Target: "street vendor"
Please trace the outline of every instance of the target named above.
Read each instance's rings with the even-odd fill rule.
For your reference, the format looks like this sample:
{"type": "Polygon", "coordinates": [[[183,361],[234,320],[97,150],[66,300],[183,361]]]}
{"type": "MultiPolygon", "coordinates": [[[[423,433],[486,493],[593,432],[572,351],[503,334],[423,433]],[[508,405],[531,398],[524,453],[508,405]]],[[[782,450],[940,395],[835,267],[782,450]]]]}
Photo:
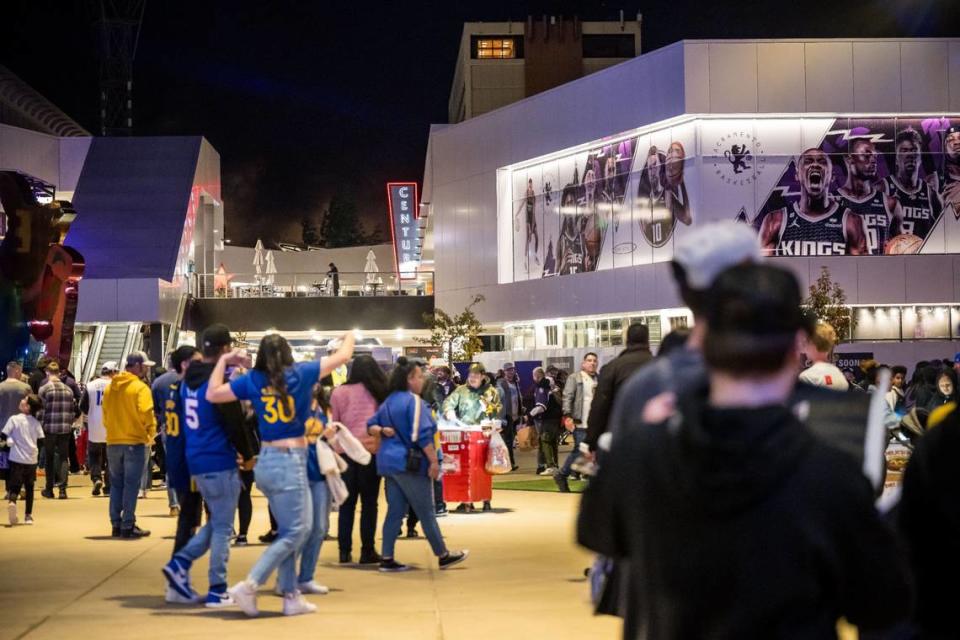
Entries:
{"type": "MultiPolygon", "coordinates": [[[[470,426],[478,425],[485,420],[502,420],[505,412],[499,390],[489,383],[485,375],[486,371],[481,363],[474,363],[470,366],[466,384],[455,389],[444,401],[442,407],[444,417],[450,421],[457,421],[470,426]]],[[[454,510],[459,513],[473,512],[474,508],[473,503],[462,503],[454,510]]],[[[491,511],[490,500],[483,502],[483,511],[491,511]]]]}

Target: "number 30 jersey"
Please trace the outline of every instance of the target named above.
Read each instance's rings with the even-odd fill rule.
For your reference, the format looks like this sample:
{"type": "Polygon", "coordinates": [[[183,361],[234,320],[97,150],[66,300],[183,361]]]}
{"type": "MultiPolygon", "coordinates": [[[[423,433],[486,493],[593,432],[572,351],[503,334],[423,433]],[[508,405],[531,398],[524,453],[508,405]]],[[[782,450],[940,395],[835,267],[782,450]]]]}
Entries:
{"type": "Polygon", "coordinates": [[[313,388],[319,380],[320,362],[315,360],[310,362],[298,363],[286,368],[284,374],[287,393],[283,394],[274,388],[265,372],[254,369],[234,380],[230,384],[231,390],[238,399],[251,401],[257,417],[261,440],[265,442],[282,439],[301,437],[305,436],[305,423],[312,415],[313,388]]]}
{"type": "MultiPolygon", "coordinates": [[[[205,398],[214,364],[195,362],[190,366],[179,390],[179,405],[177,412],[176,428],[186,437],[186,458],[191,476],[236,469],[237,465],[237,451],[230,439],[221,405],[214,405],[205,398]]],[[[167,435],[169,439],[172,432],[168,417],[167,435]]]]}
{"type": "Polygon", "coordinates": [[[190,473],[186,455],[186,437],[181,428],[181,420],[182,416],[180,390],[181,382],[177,381],[168,388],[164,409],[165,415],[165,436],[164,441],[166,474],[169,486],[178,491],[187,491],[190,487],[190,473]]]}

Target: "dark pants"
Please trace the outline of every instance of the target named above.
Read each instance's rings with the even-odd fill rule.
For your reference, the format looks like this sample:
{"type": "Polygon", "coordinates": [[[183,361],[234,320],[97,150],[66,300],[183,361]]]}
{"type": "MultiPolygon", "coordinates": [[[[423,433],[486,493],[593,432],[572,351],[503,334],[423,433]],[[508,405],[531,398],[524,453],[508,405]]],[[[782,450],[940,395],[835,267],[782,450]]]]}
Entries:
{"type": "Polygon", "coordinates": [[[518,422],[514,419],[507,419],[503,427],[501,435],[508,449],[511,463],[512,466],[516,466],[515,459],[515,454],[514,450],[516,437],[517,427],[518,422]]]}
{"type": "Polygon", "coordinates": [[[571,467],[581,455],[579,448],[580,444],[586,440],[586,429],[580,428],[579,427],[574,429],[573,434],[574,441],[573,448],[566,459],[559,473],[560,476],[565,477],[569,477],[571,473],[571,467]]]}
{"type": "Polygon", "coordinates": [[[254,482],[254,472],[241,470],[239,474],[242,485],[238,501],[239,527],[238,536],[247,536],[252,517],[252,512],[253,508],[252,503],[251,493],[254,482]]]}
{"type": "Polygon", "coordinates": [[[173,556],[188,543],[192,537],[195,530],[200,526],[201,520],[202,498],[200,492],[187,491],[177,491],[177,497],[180,507],[173,551],[173,556]]]}
{"type": "Polygon", "coordinates": [[[380,478],[376,471],[375,456],[367,466],[348,460],[348,470],[341,476],[345,482],[349,491],[349,498],[339,507],[338,526],[338,545],[340,552],[350,552],[352,548],[354,518],[358,497],[361,504],[360,524],[361,550],[371,552],[375,550],[375,540],[378,512],[378,501],[380,489],[380,478]]]}
{"type": "Polygon", "coordinates": [[[110,486],[108,464],[106,450],[106,443],[88,442],[88,450],[89,464],[91,481],[95,482],[98,481],[104,482],[104,486],[109,490],[110,486]]]}
{"type": "Polygon", "coordinates": [[[544,463],[547,468],[558,468],[558,444],[560,428],[560,424],[559,419],[544,419],[541,421],[540,434],[540,451],[542,452],[544,463]]]}
{"type": "Polygon", "coordinates": [[[7,488],[8,492],[7,499],[12,502],[16,502],[19,496],[21,489],[25,489],[25,515],[31,515],[34,501],[34,489],[37,465],[28,465],[10,461],[9,464],[7,488]]]}
{"type": "Polygon", "coordinates": [[[59,487],[66,488],[67,484],[67,473],[69,462],[69,447],[72,433],[63,433],[61,434],[46,434],[44,439],[45,445],[45,468],[46,478],[45,487],[47,491],[52,491],[55,484],[59,487]],[[55,460],[58,454],[60,459],[55,460]]]}

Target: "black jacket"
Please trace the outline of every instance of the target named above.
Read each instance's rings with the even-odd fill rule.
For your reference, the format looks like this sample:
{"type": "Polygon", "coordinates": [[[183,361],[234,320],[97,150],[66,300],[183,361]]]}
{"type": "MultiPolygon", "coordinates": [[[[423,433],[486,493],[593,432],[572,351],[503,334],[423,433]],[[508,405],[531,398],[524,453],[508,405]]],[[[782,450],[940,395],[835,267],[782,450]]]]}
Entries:
{"type": "Polygon", "coordinates": [[[815,438],[784,405],[748,410],[718,410],[707,407],[705,389],[681,396],[674,419],[631,432],[631,438],[619,440],[604,461],[604,473],[586,489],[578,525],[578,541],[600,554],[628,560],[624,638],[710,638],[715,640],[761,638],[836,638],[836,621],[842,616],[865,629],[886,627],[909,614],[910,592],[901,555],[894,538],[873,507],[873,494],[853,458],[815,438]],[[605,514],[589,507],[589,502],[603,495],[605,514]]]}
{"type": "Polygon", "coordinates": [[[908,547],[917,587],[917,607],[915,618],[924,638],[956,638],[958,634],[956,607],[956,581],[960,571],[960,462],[960,415],[957,410],[943,409],[931,416],[928,431],[919,441],[905,470],[898,522],[908,547]]]}
{"type": "Polygon", "coordinates": [[[588,423],[586,442],[591,449],[595,451],[598,438],[608,430],[608,424],[616,393],[627,379],[637,370],[653,358],[651,351],[647,345],[635,345],[628,347],[600,370],[598,380],[587,421],[588,423]]]}
{"type": "MultiPolygon", "coordinates": [[[[249,460],[257,454],[258,449],[257,433],[251,431],[239,401],[214,405],[220,416],[228,439],[244,460],[249,460]]],[[[191,364],[186,372],[183,382],[189,388],[195,390],[204,384],[211,377],[215,364],[197,361],[191,364]]]]}

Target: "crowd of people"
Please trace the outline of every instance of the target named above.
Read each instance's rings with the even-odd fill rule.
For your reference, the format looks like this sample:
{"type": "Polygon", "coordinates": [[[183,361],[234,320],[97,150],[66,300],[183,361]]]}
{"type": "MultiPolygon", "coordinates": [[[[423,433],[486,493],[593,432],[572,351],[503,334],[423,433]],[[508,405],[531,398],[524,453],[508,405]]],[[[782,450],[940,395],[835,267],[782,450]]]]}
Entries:
{"type": "Polygon", "coordinates": [[[46,498],[66,498],[70,468],[89,472],[93,496],[107,495],[112,538],[135,539],[151,535],[137,523],[137,505],[149,489],[155,466],[161,469],[177,528],[171,558],[162,570],[168,582],[166,602],[176,604],[203,604],[210,609],[237,606],[250,617],[258,614],[257,591],[275,571],[285,616],[316,611],[304,595],[326,595],[328,588],[314,580],[321,547],[327,535],[331,508],[340,509],[338,540],[341,564],[351,564],[354,514],[360,504],[361,565],[377,565],[381,572],[400,572],[411,568],[395,559],[394,548],[406,517],[408,537],[417,537],[418,523],[443,569],[460,564],[469,552],[448,549],[436,520],[447,512],[442,500],[436,415],[454,388],[449,377],[438,381],[422,362],[400,358],[388,375],[370,355],[353,355],[354,336],[348,333],[337,350],[307,362],[295,363],[289,343],[279,334],[267,334],[258,346],[255,363],[235,342],[227,326],[213,325],[200,333],[198,346],[183,346],[168,355],[168,370],[154,370],[155,364],[144,352],[131,352],[121,372],[116,362],[104,362],[99,377],[82,386],[55,361],[39,362],[42,372],[25,375],[20,364],[12,361],[0,386],[0,415],[4,445],[8,445],[7,499],[9,524],[19,524],[18,499],[26,498],[25,524],[33,524],[34,486],[42,457],[46,498]],[[255,485],[268,501],[271,530],[260,538],[269,545],[245,578],[228,588],[229,548],[245,545],[253,513],[251,493],[255,485]],[[209,553],[208,593],[202,597],[191,584],[190,566],[209,553]],[[375,547],[381,479],[385,482],[387,506],[381,553],[375,547]],[[347,382],[334,389],[331,372],[350,363],[347,382]]]}

